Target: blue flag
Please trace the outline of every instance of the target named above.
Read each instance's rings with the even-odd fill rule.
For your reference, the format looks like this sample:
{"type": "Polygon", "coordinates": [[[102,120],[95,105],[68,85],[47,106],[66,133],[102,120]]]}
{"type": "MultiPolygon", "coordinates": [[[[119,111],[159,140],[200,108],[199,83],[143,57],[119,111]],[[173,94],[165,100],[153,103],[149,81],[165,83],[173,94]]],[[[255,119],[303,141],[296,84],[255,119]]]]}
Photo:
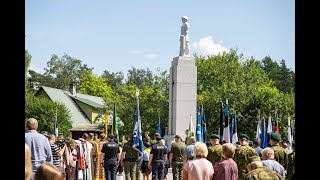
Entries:
{"type": "Polygon", "coordinates": [[[203,104],[201,104],[201,118],[202,122],[201,120],[202,124],[202,129],[203,141],[206,142],[207,141],[206,134],[206,119],[204,111],[203,104]]]}
{"type": "Polygon", "coordinates": [[[156,131],[161,135],[160,121],[160,115],[157,120],[156,127],[156,131]]]}
{"type": "Polygon", "coordinates": [[[196,136],[197,142],[202,142],[202,137],[204,136],[202,136],[201,121],[200,106],[198,106],[197,111],[197,119],[196,132],[196,136]]]}
{"type": "Polygon", "coordinates": [[[135,118],[134,128],[133,135],[133,149],[137,150],[140,154],[141,156],[142,154],[143,149],[142,146],[142,139],[141,122],[139,106],[139,99],[137,99],[137,108],[135,118]]]}
{"type": "Polygon", "coordinates": [[[232,137],[231,135],[232,139],[232,144],[234,144],[235,145],[238,140],[237,131],[237,121],[236,112],[234,112],[234,119],[232,123],[232,137]]]}
{"type": "Polygon", "coordinates": [[[267,147],[268,144],[267,139],[267,135],[265,122],[265,118],[263,117],[262,117],[260,129],[261,130],[260,139],[261,143],[260,147],[263,149],[267,147]]]}
{"type": "Polygon", "coordinates": [[[56,112],[54,122],[54,134],[56,138],[58,136],[58,132],[57,121],[57,105],[56,107],[56,112]]]}

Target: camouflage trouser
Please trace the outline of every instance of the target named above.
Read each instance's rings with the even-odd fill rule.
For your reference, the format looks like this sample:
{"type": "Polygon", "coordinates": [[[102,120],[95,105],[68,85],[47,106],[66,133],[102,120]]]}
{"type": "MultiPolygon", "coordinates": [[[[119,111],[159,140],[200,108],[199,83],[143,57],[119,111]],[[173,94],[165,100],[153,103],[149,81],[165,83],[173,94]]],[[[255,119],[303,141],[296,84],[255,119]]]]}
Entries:
{"type": "Polygon", "coordinates": [[[172,161],[172,166],[173,180],[180,180],[182,179],[183,163],[184,162],[172,161]]]}
{"type": "Polygon", "coordinates": [[[128,180],[136,180],[136,172],[137,162],[131,162],[125,161],[124,163],[125,179],[128,180]]]}
{"type": "Polygon", "coordinates": [[[140,170],[141,168],[140,161],[137,161],[136,170],[136,179],[139,180],[140,180],[140,170]]]}

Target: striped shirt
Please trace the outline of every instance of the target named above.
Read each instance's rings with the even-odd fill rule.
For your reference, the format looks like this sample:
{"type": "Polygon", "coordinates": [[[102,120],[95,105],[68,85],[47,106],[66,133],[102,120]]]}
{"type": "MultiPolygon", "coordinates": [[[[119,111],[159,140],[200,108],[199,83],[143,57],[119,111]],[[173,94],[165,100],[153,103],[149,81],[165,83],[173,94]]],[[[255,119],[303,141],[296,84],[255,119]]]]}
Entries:
{"type": "Polygon", "coordinates": [[[52,153],[53,159],[53,163],[56,167],[60,168],[60,163],[61,165],[60,161],[60,157],[58,155],[58,151],[59,153],[61,149],[55,144],[52,144],[50,143],[52,153]]]}

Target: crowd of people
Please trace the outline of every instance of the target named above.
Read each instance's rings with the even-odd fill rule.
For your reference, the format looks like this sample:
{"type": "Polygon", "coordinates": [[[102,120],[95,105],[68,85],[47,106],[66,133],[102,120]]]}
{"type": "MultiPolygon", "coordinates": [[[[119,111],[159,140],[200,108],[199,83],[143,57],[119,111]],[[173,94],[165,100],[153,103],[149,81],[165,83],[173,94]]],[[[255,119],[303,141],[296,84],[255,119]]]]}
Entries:
{"type": "Polygon", "coordinates": [[[260,140],[256,139],[250,143],[250,138],[245,134],[239,134],[239,142],[232,144],[228,142],[222,142],[219,135],[215,134],[211,134],[209,143],[197,142],[196,137],[189,137],[183,142],[180,135],[175,135],[173,140],[170,144],[164,140],[159,133],[155,133],[153,141],[148,132],[144,132],[143,145],[143,151],[141,154],[133,145],[133,133],[128,134],[128,139],[123,135],[119,144],[115,140],[115,135],[101,133],[99,136],[92,133],[84,133],[81,138],[74,140],[71,135],[65,139],[61,133],[57,136],[48,134],[45,132],[37,133],[38,122],[35,118],[31,118],[26,121],[25,144],[25,180],[44,180],[48,179],[59,180],[115,180],[117,175],[124,173],[125,180],[134,180],[167,179],[168,169],[172,168],[173,180],[210,180],[214,179],[218,180],[281,179],[294,179],[295,175],[295,142],[290,149],[286,143],[281,141],[281,136],[275,132],[271,133],[270,137],[269,146],[263,149],[260,146],[260,140]],[[142,177],[139,176],[141,171],[142,177]]]}

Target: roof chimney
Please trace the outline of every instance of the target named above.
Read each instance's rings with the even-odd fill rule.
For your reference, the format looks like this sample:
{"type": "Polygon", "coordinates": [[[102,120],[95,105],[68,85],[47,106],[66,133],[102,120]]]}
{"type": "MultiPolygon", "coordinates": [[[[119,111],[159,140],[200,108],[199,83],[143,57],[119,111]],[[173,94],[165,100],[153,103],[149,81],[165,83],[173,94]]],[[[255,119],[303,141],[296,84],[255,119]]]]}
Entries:
{"type": "Polygon", "coordinates": [[[70,83],[69,86],[69,92],[74,96],[76,93],[76,85],[74,83],[70,83]]]}

